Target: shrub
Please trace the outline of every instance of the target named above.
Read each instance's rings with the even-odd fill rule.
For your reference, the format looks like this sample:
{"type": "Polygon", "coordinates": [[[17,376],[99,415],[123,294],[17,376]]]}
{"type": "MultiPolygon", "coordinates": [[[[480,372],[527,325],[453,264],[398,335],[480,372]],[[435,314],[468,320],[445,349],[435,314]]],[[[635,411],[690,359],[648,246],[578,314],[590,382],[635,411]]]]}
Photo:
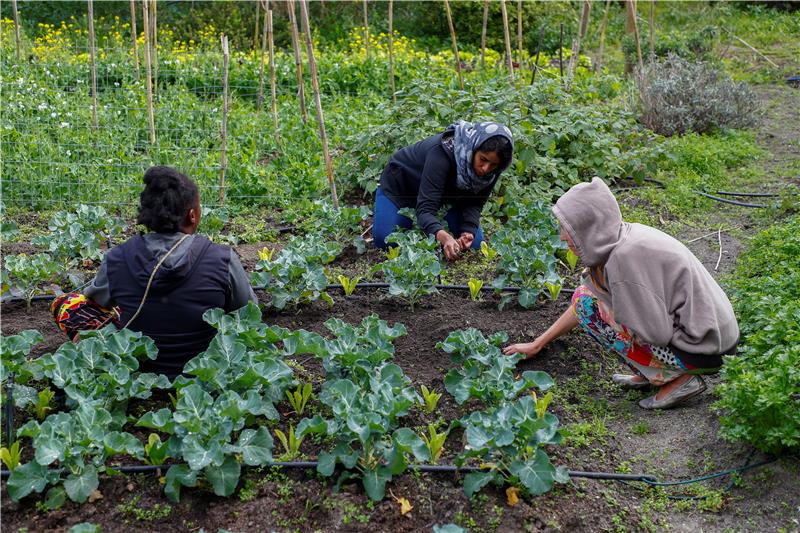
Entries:
{"type": "Polygon", "coordinates": [[[668,136],[693,131],[701,133],[720,127],[743,128],[752,126],[756,123],[759,107],[756,95],[743,83],[734,82],[730,77],[705,62],[694,63],[670,54],[666,59],[647,63],[639,73],[637,79],[641,122],[656,133],[668,136]]]}

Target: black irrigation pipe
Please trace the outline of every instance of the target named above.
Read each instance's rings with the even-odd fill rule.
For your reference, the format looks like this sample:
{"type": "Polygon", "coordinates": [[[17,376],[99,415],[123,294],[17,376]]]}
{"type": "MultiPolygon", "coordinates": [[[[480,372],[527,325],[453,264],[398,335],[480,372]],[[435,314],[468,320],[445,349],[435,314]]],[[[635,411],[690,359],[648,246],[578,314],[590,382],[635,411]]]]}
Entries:
{"type": "Polygon", "coordinates": [[[716,194],[720,195],[733,196],[756,197],[779,197],[779,194],[771,193],[765,193],[755,192],[757,193],[749,192],[738,192],[720,191],[716,191],[715,195],[716,194]]]}
{"type": "Polygon", "coordinates": [[[712,195],[701,191],[691,191],[700,195],[719,202],[735,205],[743,207],[754,208],[766,208],[770,206],[763,204],[756,204],[731,200],[717,196],[712,195]]]}

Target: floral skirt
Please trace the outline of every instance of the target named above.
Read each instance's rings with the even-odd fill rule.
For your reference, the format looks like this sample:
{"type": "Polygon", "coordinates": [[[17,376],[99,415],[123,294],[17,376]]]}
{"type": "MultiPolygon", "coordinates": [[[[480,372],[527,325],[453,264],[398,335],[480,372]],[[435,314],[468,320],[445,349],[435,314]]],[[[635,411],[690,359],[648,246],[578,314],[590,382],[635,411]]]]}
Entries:
{"type": "Polygon", "coordinates": [[[101,306],[92,300],[79,293],[68,293],[55,298],[50,308],[57,326],[66,333],[70,340],[76,341],[80,331],[89,330],[97,330],[111,323],[120,328],[120,311],[118,307],[110,309],[101,306]]]}
{"type": "Polygon", "coordinates": [[[575,291],[572,298],[572,309],[575,313],[580,324],[592,338],[605,348],[615,353],[621,361],[639,375],[647,379],[651,384],[659,386],[667,383],[686,373],[697,373],[702,370],[684,363],[670,348],[652,345],[641,341],[625,326],[616,322],[612,310],[595,296],[587,286],[581,285],[575,291]]]}

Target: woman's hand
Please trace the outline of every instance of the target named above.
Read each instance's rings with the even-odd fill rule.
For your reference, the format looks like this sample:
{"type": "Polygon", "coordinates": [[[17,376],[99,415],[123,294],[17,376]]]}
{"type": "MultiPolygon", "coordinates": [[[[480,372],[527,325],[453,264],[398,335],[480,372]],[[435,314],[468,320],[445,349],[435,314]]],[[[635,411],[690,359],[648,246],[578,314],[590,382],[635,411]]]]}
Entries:
{"type": "Polygon", "coordinates": [[[462,249],[462,248],[459,242],[445,230],[440,230],[436,235],[436,239],[442,246],[446,258],[451,261],[457,260],[462,249]]]}
{"type": "Polygon", "coordinates": [[[460,245],[462,250],[468,250],[472,245],[474,241],[474,235],[469,232],[462,232],[460,236],[457,240],[460,245]]]}
{"type": "Polygon", "coordinates": [[[523,355],[525,359],[530,358],[536,355],[545,347],[545,343],[541,341],[541,337],[540,337],[529,343],[519,343],[510,345],[503,348],[503,353],[506,355],[513,355],[518,353],[523,355]]]}

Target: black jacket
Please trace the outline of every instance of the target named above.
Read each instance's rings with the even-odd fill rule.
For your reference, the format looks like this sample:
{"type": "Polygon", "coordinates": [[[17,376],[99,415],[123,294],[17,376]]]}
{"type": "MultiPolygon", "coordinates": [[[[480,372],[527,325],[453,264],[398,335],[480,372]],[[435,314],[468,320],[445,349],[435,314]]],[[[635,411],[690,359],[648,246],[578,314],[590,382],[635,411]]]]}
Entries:
{"type": "Polygon", "coordinates": [[[469,232],[475,235],[479,226],[481,210],[496,184],[496,178],[484,189],[476,193],[456,188],[456,162],[453,154],[442,145],[442,134],[438,134],[394,152],[381,177],[380,185],[385,195],[399,207],[416,207],[418,227],[431,235],[444,228],[436,215],[443,204],[451,205],[460,211],[462,219],[461,231],[469,232]]]}

